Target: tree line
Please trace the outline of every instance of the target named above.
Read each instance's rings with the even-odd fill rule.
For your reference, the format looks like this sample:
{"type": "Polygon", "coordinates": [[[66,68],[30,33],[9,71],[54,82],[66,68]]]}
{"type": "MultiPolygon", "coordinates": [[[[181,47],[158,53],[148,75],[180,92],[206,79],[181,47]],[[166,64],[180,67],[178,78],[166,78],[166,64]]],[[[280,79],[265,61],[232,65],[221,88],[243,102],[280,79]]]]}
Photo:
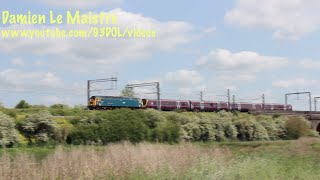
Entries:
{"type": "Polygon", "coordinates": [[[60,104],[56,104],[49,107],[43,106],[34,106],[30,105],[25,101],[21,101],[13,108],[8,108],[0,107],[0,145],[8,147],[23,145],[71,144],[78,145],[82,144],[86,145],[90,144],[103,145],[123,141],[129,141],[133,143],[138,143],[144,141],[154,142],[177,143],[183,141],[242,141],[265,140],[290,139],[296,139],[302,136],[318,136],[318,132],[313,131],[309,122],[302,117],[297,116],[289,117],[275,116],[253,115],[242,113],[232,113],[223,111],[215,113],[180,112],[176,111],[172,112],[163,112],[155,110],[142,110],[120,109],[109,111],[90,111],[81,106],[71,107],[60,104]]]}

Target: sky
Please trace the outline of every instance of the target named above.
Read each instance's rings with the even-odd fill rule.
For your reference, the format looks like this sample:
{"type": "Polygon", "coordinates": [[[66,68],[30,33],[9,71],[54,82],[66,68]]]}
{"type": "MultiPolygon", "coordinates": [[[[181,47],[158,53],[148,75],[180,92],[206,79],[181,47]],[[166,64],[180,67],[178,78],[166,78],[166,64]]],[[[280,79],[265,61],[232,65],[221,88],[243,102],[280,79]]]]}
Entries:
{"type": "MultiPolygon", "coordinates": [[[[125,84],[153,82],[160,82],[161,99],[172,99],[199,100],[201,90],[205,101],[227,101],[227,89],[234,95],[236,102],[261,102],[264,93],[267,103],[284,103],[284,94],[295,92],[312,92],[312,98],[320,95],[320,78],[319,74],[320,64],[319,44],[320,36],[320,1],[312,0],[232,0],[228,1],[212,0],[203,0],[199,2],[178,0],[174,1],[165,0],[159,1],[137,0],[79,0],[75,1],[51,0],[14,0],[2,2],[0,11],[9,11],[13,13],[47,13],[51,10],[58,13],[80,10],[83,14],[91,12],[112,12],[118,15],[121,28],[126,27],[151,28],[156,30],[157,34],[156,38],[122,38],[117,39],[103,38],[66,38],[0,39],[0,100],[6,107],[12,107],[22,99],[32,104],[51,105],[57,103],[72,105],[86,104],[86,94],[87,80],[118,77],[117,88],[113,90],[92,92],[93,95],[119,95],[125,84]]],[[[0,29],[40,29],[45,27],[56,28],[89,28],[94,25],[71,26],[66,24],[58,25],[0,25],[0,29]]],[[[308,98],[305,94],[298,96],[289,96],[289,102],[296,110],[308,110],[308,98]]],[[[140,97],[155,98],[153,87],[135,89],[136,95],[140,97]]],[[[110,83],[92,85],[92,89],[110,89],[110,83]]]]}

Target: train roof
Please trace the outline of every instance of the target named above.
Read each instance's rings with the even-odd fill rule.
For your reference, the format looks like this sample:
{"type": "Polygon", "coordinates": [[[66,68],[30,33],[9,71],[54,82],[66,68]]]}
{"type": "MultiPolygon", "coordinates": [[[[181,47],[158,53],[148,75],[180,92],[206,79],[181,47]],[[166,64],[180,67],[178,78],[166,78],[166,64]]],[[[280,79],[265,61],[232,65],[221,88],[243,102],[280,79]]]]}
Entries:
{"type": "Polygon", "coordinates": [[[140,98],[131,97],[117,96],[93,96],[90,98],[95,97],[102,98],[117,99],[138,99],[140,98]]]}

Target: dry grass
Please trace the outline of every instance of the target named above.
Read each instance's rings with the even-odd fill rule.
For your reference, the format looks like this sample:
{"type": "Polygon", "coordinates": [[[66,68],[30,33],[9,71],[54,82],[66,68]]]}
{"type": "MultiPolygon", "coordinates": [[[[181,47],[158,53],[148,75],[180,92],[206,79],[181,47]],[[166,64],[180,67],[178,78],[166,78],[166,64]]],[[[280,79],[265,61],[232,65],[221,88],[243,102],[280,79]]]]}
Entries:
{"type": "Polygon", "coordinates": [[[170,174],[171,176],[183,178],[185,174],[197,165],[202,158],[209,162],[215,161],[216,163],[223,162],[223,159],[227,158],[231,153],[224,149],[218,148],[202,148],[198,146],[190,144],[171,145],[155,144],[143,144],[134,145],[127,143],[109,145],[106,147],[83,147],[68,149],[61,147],[40,162],[29,156],[23,154],[10,159],[10,156],[6,154],[0,158],[0,179],[108,179],[112,178],[119,179],[129,179],[136,175],[142,177],[146,176],[151,177],[162,177],[166,174],[170,174]]]}
{"type": "Polygon", "coordinates": [[[307,155],[305,154],[314,155],[319,155],[319,151],[318,153],[313,147],[315,145],[316,145],[320,144],[320,140],[319,138],[311,137],[302,137],[293,142],[293,149],[292,147],[291,151],[293,154],[302,155],[307,155]]]}
{"type": "Polygon", "coordinates": [[[129,179],[236,179],[319,179],[320,151],[320,138],[300,138],[299,140],[274,142],[234,142],[218,144],[206,145],[188,143],[175,145],[157,144],[143,143],[135,145],[128,143],[114,144],[102,147],[93,146],[67,147],[61,146],[55,149],[52,153],[40,160],[21,152],[15,155],[7,153],[2,154],[0,158],[0,180],[5,179],[23,180],[26,179],[48,179],[46,180],[56,179],[129,179]]]}

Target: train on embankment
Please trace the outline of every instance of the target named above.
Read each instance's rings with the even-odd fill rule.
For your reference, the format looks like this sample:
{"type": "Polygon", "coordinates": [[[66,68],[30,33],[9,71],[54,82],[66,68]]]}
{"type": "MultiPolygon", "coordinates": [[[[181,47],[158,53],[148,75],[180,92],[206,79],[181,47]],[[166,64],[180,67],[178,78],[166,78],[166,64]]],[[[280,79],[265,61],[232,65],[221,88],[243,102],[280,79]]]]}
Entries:
{"type": "Polygon", "coordinates": [[[108,110],[120,108],[143,109],[151,108],[152,109],[160,109],[164,111],[170,111],[177,110],[188,111],[215,112],[223,110],[228,111],[236,111],[245,112],[260,111],[264,110],[269,111],[292,111],[292,105],[288,104],[260,103],[248,103],[242,102],[230,103],[226,102],[214,101],[204,101],[182,100],[167,100],[161,99],[159,104],[158,100],[150,99],[131,98],[127,97],[115,96],[92,96],[88,101],[88,109],[93,110],[108,110]]]}

